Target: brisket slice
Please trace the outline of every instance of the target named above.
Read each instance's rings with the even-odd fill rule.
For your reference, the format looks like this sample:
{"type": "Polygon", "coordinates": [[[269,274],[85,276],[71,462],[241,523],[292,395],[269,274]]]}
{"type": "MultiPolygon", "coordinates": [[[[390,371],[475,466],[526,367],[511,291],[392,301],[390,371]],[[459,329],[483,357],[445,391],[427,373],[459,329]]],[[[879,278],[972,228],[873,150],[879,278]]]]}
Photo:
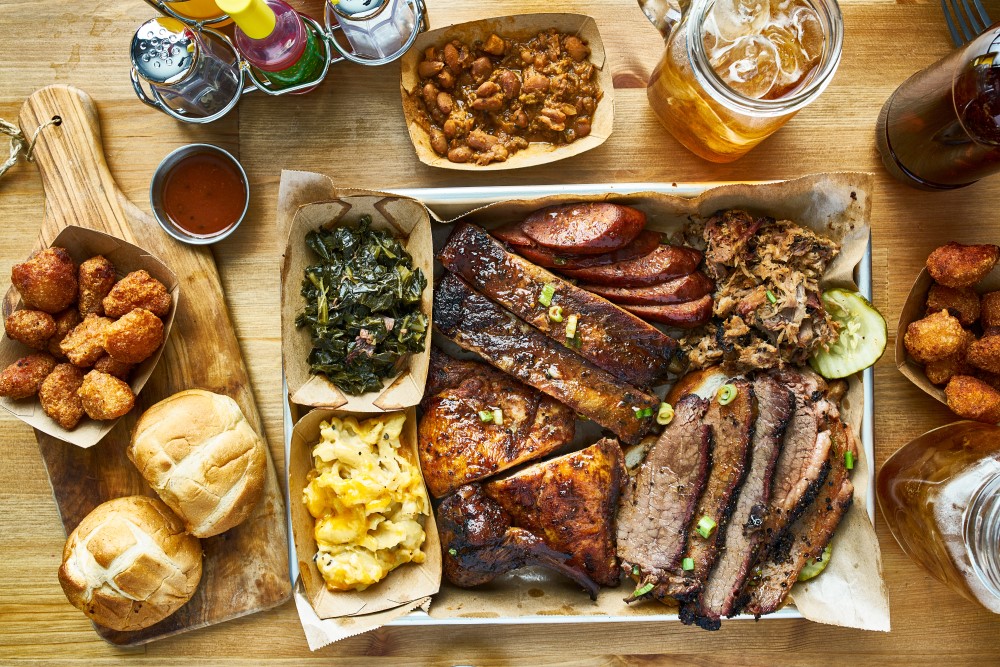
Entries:
{"type": "Polygon", "coordinates": [[[757,616],[772,613],[782,606],[803,568],[812,560],[820,557],[842,519],[852,504],[854,488],[845,464],[845,453],[849,451],[857,458],[857,445],[852,433],[837,417],[832,417],[825,425],[833,443],[830,450],[830,471],[815,499],[792,525],[766,559],[754,569],[753,575],[744,590],[737,605],[737,610],[757,616]]]}
{"type": "Polygon", "coordinates": [[[741,378],[730,381],[738,389],[735,399],[725,406],[713,399],[704,420],[713,430],[713,445],[710,469],[706,485],[688,527],[688,539],[684,557],[692,559],[694,568],[686,571],[677,567],[668,580],[659,582],[652,595],[658,599],[670,597],[683,601],[694,599],[707,579],[725,538],[729,518],[734,509],[739,489],[745,477],[758,414],[758,406],[751,381],[741,378]],[[717,526],[706,538],[697,531],[698,522],[705,517],[712,519],[717,526]]]}
{"type": "Polygon", "coordinates": [[[781,449],[785,431],[794,409],[794,394],[771,377],[762,374],[754,382],[754,390],[758,403],[758,414],[748,472],[729,522],[722,551],[697,600],[683,605],[680,611],[681,620],[686,624],[696,623],[704,629],[715,630],[720,628],[720,618],[731,613],[748,574],[758,555],[763,536],[761,531],[770,495],[775,464],[781,449]]]}
{"type": "Polygon", "coordinates": [[[463,222],[456,227],[438,258],[447,269],[464,279],[473,287],[561,345],[570,348],[600,368],[635,386],[652,386],[665,376],[677,347],[677,342],[656,328],[599,296],[578,287],[513,253],[479,227],[463,222]],[[562,308],[563,318],[557,323],[549,315],[549,308],[538,303],[546,284],[555,288],[550,304],[562,308]],[[570,315],[578,316],[577,338],[566,338],[566,326],[570,315]]]}
{"type": "Polygon", "coordinates": [[[773,489],[764,528],[765,540],[769,548],[777,543],[786,529],[812,500],[827,474],[830,445],[829,432],[819,430],[825,409],[816,402],[829,405],[823,397],[824,383],[821,388],[813,384],[811,375],[790,370],[772,374],[778,381],[787,386],[795,393],[795,411],[786,430],[783,447],[776,464],[773,489]]]}
{"type": "Polygon", "coordinates": [[[636,475],[625,481],[618,513],[617,542],[619,558],[626,573],[633,573],[642,583],[659,581],[669,571],[679,566],[686,545],[688,525],[706,480],[711,443],[711,428],[703,422],[710,402],[689,393],[676,402],[674,418],[651,449],[636,475]]]}
{"type": "Polygon", "coordinates": [[[659,398],[625,383],[554,341],[469,287],[464,281],[450,273],[435,288],[433,310],[435,326],[439,332],[463,348],[478,354],[495,367],[548,395],[613,432],[628,444],[635,444],[656,425],[653,418],[637,418],[636,411],[648,409],[655,414],[660,402],[659,398]]]}

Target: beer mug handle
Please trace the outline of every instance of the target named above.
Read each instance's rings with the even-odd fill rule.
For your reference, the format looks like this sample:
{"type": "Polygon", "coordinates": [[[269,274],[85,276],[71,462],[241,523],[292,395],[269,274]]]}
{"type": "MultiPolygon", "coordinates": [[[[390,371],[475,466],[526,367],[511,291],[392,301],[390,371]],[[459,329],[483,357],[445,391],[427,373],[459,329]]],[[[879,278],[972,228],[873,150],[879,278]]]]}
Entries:
{"type": "Polygon", "coordinates": [[[684,0],[638,0],[638,3],[644,14],[662,35],[665,41],[669,40],[674,29],[681,19],[688,2],[684,0]]]}

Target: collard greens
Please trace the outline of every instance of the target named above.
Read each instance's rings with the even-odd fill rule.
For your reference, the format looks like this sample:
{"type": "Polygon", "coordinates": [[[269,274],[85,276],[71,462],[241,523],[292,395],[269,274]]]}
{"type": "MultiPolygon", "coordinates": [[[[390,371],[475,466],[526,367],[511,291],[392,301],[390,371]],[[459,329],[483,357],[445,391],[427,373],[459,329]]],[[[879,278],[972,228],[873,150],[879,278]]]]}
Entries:
{"type": "Polygon", "coordinates": [[[346,394],[357,395],[380,389],[383,380],[396,374],[406,354],[423,350],[428,326],[427,317],[420,310],[421,294],[427,285],[427,279],[397,239],[387,232],[371,229],[371,216],[362,216],[356,228],[338,227],[330,231],[320,229],[306,234],[306,243],[321,260],[306,268],[301,293],[305,301],[305,309],[296,317],[296,327],[309,327],[313,345],[308,360],[312,373],[324,375],[346,394]]]}

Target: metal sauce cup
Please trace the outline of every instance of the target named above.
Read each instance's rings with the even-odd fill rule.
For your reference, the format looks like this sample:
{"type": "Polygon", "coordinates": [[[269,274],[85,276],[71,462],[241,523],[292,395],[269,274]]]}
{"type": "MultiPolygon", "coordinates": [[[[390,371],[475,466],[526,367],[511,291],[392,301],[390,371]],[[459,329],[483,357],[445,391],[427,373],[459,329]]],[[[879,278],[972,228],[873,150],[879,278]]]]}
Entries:
{"type": "Polygon", "coordinates": [[[193,245],[205,245],[212,244],[226,238],[236,230],[245,218],[249,207],[250,189],[247,174],[238,160],[226,150],[210,144],[189,144],[175,149],[164,158],[154,172],[150,187],[150,203],[153,214],[162,229],[176,240],[193,245]],[[190,233],[173,222],[164,210],[163,199],[164,189],[168,175],[175,166],[187,157],[205,153],[213,153],[233,165],[240,175],[244,190],[245,203],[242,211],[236,221],[225,229],[215,234],[203,236],[190,233]]]}

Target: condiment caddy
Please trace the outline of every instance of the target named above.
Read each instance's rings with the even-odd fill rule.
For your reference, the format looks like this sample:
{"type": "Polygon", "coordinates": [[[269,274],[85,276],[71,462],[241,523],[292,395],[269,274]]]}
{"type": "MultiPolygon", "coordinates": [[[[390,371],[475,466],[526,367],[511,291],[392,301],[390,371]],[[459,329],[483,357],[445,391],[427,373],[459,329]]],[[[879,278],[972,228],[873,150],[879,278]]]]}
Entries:
{"type": "Polygon", "coordinates": [[[325,26],[309,16],[296,12],[282,0],[229,0],[218,6],[228,8],[231,14],[205,15],[205,10],[183,9],[193,1],[145,0],[165,16],[149,20],[138,29],[132,41],[130,78],[137,97],[144,103],[180,121],[197,124],[213,123],[235,108],[243,94],[258,90],[268,95],[305,94],[319,85],[326,77],[331,65],[346,60],[368,66],[378,66],[393,62],[409,50],[419,34],[430,28],[424,0],[384,0],[371,9],[363,3],[340,0],[326,3],[325,26]],[[235,40],[217,28],[235,20],[235,40]],[[276,52],[276,44],[293,43],[280,54],[276,52]]]}

